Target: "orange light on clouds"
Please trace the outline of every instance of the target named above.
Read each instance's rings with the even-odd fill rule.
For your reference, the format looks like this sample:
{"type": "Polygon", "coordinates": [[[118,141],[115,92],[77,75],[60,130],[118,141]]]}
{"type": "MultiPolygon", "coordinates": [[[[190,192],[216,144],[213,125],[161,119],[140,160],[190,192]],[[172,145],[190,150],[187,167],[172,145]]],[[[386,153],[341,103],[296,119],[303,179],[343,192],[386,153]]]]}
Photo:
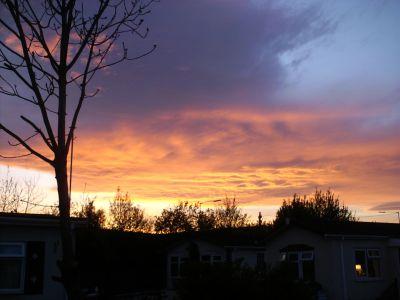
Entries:
{"type": "MultiPolygon", "coordinates": [[[[167,203],[175,203],[180,200],[201,201],[235,195],[243,206],[264,208],[268,210],[280,204],[282,200],[296,193],[309,194],[316,188],[333,188],[346,203],[365,208],[375,204],[377,200],[386,201],[393,199],[397,178],[387,169],[395,166],[399,141],[390,136],[379,138],[372,142],[356,135],[353,139],[339,131],[330,129],[323,119],[307,114],[293,112],[275,113],[271,119],[269,113],[231,110],[233,111],[189,111],[175,112],[173,118],[164,113],[153,117],[146,122],[123,121],[109,130],[78,130],[75,149],[73,188],[78,196],[86,185],[92,194],[97,194],[99,200],[107,203],[118,186],[131,193],[135,201],[152,207],[153,212],[167,203]]],[[[42,164],[35,161],[29,165],[45,170],[42,164]]],[[[332,116],[333,122],[339,122],[332,116]]]]}

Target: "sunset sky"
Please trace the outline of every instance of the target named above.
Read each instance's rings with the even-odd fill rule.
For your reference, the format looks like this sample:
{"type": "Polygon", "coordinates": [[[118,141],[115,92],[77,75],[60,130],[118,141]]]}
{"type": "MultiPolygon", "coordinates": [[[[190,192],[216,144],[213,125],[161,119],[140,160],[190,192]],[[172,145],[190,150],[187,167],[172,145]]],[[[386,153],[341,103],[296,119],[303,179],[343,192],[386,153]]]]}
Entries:
{"type": "MultiPolygon", "coordinates": [[[[146,41],[135,38],[125,40],[131,53],[139,53],[157,43],[156,51],[139,61],[125,63],[99,73],[92,87],[100,89],[100,93],[85,104],[76,135],[73,186],[73,200],[79,200],[84,189],[90,196],[97,196],[97,206],[107,207],[117,187],[130,193],[134,201],[144,207],[150,216],[180,200],[203,201],[234,196],[245,211],[256,217],[259,211],[269,220],[283,200],[295,194],[310,194],[317,188],[324,189],[331,188],[361,219],[396,221],[396,214],[377,216],[380,211],[399,211],[400,205],[400,2],[395,0],[284,1],[248,0],[163,0],[153,5],[152,13],[144,19],[150,30],[146,41]]],[[[19,178],[36,177],[47,196],[46,203],[56,203],[55,179],[49,168],[36,158],[26,158],[15,160],[0,159],[0,176],[5,176],[9,165],[11,174],[19,178]]],[[[36,113],[30,106],[0,94],[0,120],[20,132],[24,132],[19,119],[21,111],[34,117],[36,113]]],[[[13,154],[16,150],[8,146],[8,136],[0,132],[0,150],[2,154],[13,154]]]]}

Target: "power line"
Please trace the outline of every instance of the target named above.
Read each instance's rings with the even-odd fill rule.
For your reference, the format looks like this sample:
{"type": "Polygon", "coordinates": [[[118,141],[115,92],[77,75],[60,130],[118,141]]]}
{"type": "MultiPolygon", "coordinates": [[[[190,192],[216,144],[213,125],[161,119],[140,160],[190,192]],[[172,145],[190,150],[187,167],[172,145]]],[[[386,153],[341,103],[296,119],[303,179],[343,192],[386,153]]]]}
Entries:
{"type": "Polygon", "coordinates": [[[58,208],[58,206],[56,205],[45,205],[31,202],[26,200],[20,199],[19,201],[29,204],[36,207],[51,208],[58,208]]]}

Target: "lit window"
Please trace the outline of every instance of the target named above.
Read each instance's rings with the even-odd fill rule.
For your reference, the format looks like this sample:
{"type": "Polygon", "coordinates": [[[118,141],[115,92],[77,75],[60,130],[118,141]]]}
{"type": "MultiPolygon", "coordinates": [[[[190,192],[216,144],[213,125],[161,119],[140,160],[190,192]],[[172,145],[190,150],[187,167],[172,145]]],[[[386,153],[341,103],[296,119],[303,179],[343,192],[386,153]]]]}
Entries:
{"type": "Polygon", "coordinates": [[[354,267],[357,278],[379,278],[381,274],[380,271],[380,265],[381,257],[379,249],[356,249],[355,252],[355,263],[354,267]]]}
{"type": "Polygon", "coordinates": [[[287,254],[288,253],[284,252],[282,253],[281,254],[281,259],[279,260],[283,261],[286,261],[287,259],[287,254]]]}
{"type": "Polygon", "coordinates": [[[25,251],[24,244],[20,243],[0,243],[0,292],[22,292],[23,290],[24,267],[25,251]]]}

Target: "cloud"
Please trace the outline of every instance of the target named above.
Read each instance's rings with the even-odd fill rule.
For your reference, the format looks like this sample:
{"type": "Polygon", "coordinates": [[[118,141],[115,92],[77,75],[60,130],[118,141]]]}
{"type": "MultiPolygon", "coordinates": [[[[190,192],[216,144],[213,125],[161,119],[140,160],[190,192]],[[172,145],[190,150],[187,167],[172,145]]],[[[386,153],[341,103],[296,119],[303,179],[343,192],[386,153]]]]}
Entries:
{"type": "MultiPolygon", "coordinates": [[[[342,114],[329,108],[315,108],[305,107],[301,110],[287,108],[279,110],[257,110],[230,108],[212,110],[208,109],[179,110],[151,114],[151,118],[135,120],[121,119],[109,128],[85,128],[78,131],[75,147],[74,178],[74,187],[77,191],[85,186],[100,193],[112,192],[118,186],[130,191],[134,197],[143,201],[206,200],[227,195],[235,195],[244,203],[279,204],[283,198],[291,197],[294,193],[305,194],[311,193],[315,188],[333,188],[344,200],[349,199],[363,205],[371,205],[378,197],[382,200],[390,198],[393,194],[400,171],[399,141],[390,126],[385,128],[393,134],[380,135],[377,127],[376,133],[363,130],[363,123],[370,119],[370,111],[365,111],[365,119],[359,118],[345,138],[340,133],[348,128],[348,121],[358,116],[361,108],[347,109],[342,114]]],[[[40,161],[13,161],[20,166],[28,165],[45,170],[40,161]]],[[[4,151],[10,148],[0,147],[4,151]]]]}
{"type": "Polygon", "coordinates": [[[389,202],[385,202],[375,206],[371,207],[370,210],[380,211],[395,210],[400,210],[400,201],[391,201],[389,202]]]}
{"type": "MultiPolygon", "coordinates": [[[[272,95],[283,83],[286,77],[286,68],[282,65],[280,55],[330,33],[333,29],[330,23],[323,19],[317,6],[297,9],[282,5],[273,5],[271,1],[260,7],[249,1],[173,1],[159,3],[146,20],[150,28],[149,45],[157,42],[158,48],[153,54],[134,64],[129,63],[121,65],[110,75],[99,79],[102,85],[115,87],[102,95],[102,107],[95,107],[94,110],[109,110],[112,105],[112,112],[139,114],[147,110],[156,110],[187,107],[220,107],[226,104],[263,104],[273,101],[272,95]]],[[[132,52],[140,50],[136,39],[126,41],[132,52]]]]}
{"type": "MultiPolygon", "coordinates": [[[[347,82],[346,88],[315,94],[309,99],[303,94],[283,102],[278,93],[288,88],[286,81],[289,70],[282,62],[282,56],[312,42],[330,35],[335,26],[325,20],[316,5],[296,9],[268,0],[261,6],[245,0],[220,0],[184,1],[172,0],[159,2],[146,20],[151,29],[148,43],[133,38],[126,41],[132,55],[157,42],[159,48],[151,55],[135,63],[125,63],[98,76],[94,85],[104,87],[101,94],[84,105],[76,134],[74,172],[74,188],[77,192],[87,184],[88,189],[106,194],[120,186],[142,202],[216,199],[226,194],[233,195],[245,203],[275,205],[295,193],[308,194],[316,188],[332,188],[345,200],[369,207],[378,200],[384,202],[391,200],[398,192],[396,188],[400,172],[399,115],[398,92],[382,98],[368,92],[352,94],[352,82],[347,82]]],[[[16,123],[18,114],[36,116],[32,108],[0,98],[0,115],[2,122],[29,136],[28,131],[16,123]]],[[[16,161],[1,160],[0,164],[9,164],[49,171],[40,161],[28,158],[16,161]]],[[[0,134],[0,150],[2,154],[16,155],[15,148],[8,148],[6,136],[0,134]]],[[[313,53],[308,53],[292,64],[305,63],[313,53]]],[[[75,104],[74,93],[69,93],[69,100],[75,104]]],[[[42,149],[37,139],[32,146],[42,149]]]]}

